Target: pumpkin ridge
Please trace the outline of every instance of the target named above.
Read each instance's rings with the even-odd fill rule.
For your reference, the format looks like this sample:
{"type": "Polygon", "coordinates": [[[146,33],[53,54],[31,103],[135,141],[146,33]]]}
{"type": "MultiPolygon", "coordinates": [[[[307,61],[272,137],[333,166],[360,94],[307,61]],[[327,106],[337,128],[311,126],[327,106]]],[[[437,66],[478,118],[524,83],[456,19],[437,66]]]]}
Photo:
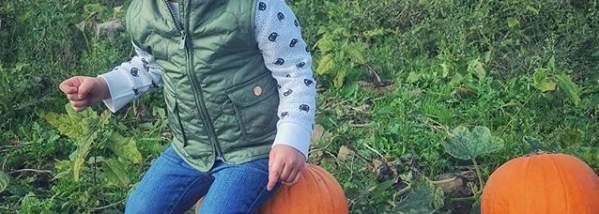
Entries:
{"type": "MultiPolygon", "coordinates": [[[[532,159],[532,157],[524,157],[525,163],[524,161],[525,174],[525,178],[529,178],[530,176],[530,171],[532,159]]],[[[524,186],[524,200],[525,200],[529,201],[531,197],[529,194],[530,192],[530,185],[528,181],[524,179],[520,180],[523,182],[524,186]]],[[[526,212],[529,213],[531,208],[529,205],[526,209],[526,212]]]]}
{"type": "MultiPolygon", "coordinates": [[[[551,164],[555,169],[557,174],[559,175],[558,177],[560,182],[562,186],[562,188],[566,187],[567,183],[564,182],[565,177],[563,176],[565,175],[562,171],[561,167],[558,167],[558,166],[555,159],[551,158],[550,157],[551,164]]],[[[571,202],[569,199],[570,193],[569,189],[565,189],[564,199],[563,200],[565,204],[565,208],[568,213],[570,212],[570,208],[571,202]]],[[[560,162],[568,162],[570,161],[566,158],[559,155],[556,155],[557,158],[562,159],[560,162]]],[[[578,185],[574,185],[578,191],[578,185]]]]}
{"type": "MultiPolygon", "coordinates": [[[[331,195],[331,192],[329,188],[324,183],[325,178],[323,178],[322,174],[318,168],[314,168],[315,173],[314,171],[313,175],[317,178],[319,185],[320,183],[321,188],[324,187],[326,187],[322,189],[327,193],[323,195],[331,195]]],[[[337,207],[332,207],[334,211],[337,207]]]]}

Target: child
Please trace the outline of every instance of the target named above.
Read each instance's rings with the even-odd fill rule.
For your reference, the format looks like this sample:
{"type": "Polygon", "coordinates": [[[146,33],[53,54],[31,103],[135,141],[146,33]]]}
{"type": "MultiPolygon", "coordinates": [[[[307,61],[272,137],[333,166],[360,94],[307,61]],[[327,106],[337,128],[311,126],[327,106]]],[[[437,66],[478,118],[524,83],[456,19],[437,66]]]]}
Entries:
{"type": "Polygon", "coordinates": [[[137,55],[109,72],[95,77],[75,76],[61,83],[60,88],[66,95],[74,109],[79,111],[101,100],[113,112],[153,88],[162,87],[168,112],[169,127],[173,135],[173,142],[151,166],[128,199],[125,213],[182,213],[189,209],[200,197],[204,197],[200,213],[253,213],[272,193],[280,183],[293,184],[299,180],[307,157],[312,125],[314,121],[316,89],[311,69],[309,49],[302,39],[298,20],[283,0],[133,0],[126,15],[127,28],[137,55]]]}

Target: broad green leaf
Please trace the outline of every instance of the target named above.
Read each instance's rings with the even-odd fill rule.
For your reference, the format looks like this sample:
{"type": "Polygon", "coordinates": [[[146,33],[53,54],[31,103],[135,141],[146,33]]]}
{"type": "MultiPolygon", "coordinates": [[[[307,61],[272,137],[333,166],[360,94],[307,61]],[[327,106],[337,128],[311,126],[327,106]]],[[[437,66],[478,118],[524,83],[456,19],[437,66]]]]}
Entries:
{"type": "Polygon", "coordinates": [[[96,3],[91,3],[84,5],[84,12],[85,10],[86,14],[101,13],[105,12],[106,10],[106,6],[105,8],[102,4],[96,3]]]}
{"type": "Polygon", "coordinates": [[[539,13],[539,12],[536,8],[531,5],[527,5],[526,8],[526,9],[534,14],[534,15],[538,15],[539,13]]]}
{"type": "Polygon", "coordinates": [[[65,109],[67,113],[67,114],[72,120],[80,122],[84,120],[84,119],[93,118],[98,118],[97,113],[90,108],[86,108],[86,109],[80,112],[76,112],[69,104],[65,104],[65,109]]]}
{"type": "MultiPolygon", "coordinates": [[[[59,130],[63,134],[72,139],[76,143],[77,149],[69,156],[73,164],[72,168],[75,181],[79,181],[79,175],[86,161],[88,155],[93,144],[100,134],[110,134],[110,132],[103,132],[104,128],[110,122],[111,114],[107,111],[103,112],[100,116],[95,112],[89,108],[81,112],[75,112],[67,103],[65,107],[67,114],[46,113],[44,116],[48,122],[59,130]]],[[[135,155],[131,158],[137,158],[135,155]]]]}
{"type": "Polygon", "coordinates": [[[571,80],[569,76],[563,73],[562,74],[556,75],[556,78],[560,88],[562,90],[568,95],[570,99],[574,104],[575,106],[579,106],[579,105],[581,101],[580,96],[579,98],[580,91],[579,87],[571,80]]]}
{"type": "Polygon", "coordinates": [[[86,136],[81,140],[78,142],[77,149],[72,153],[73,169],[74,177],[75,181],[79,181],[79,176],[82,169],[89,153],[93,143],[97,136],[97,132],[93,131],[91,132],[86,132],[86,136]]]}
{"type": "Polygon", "coordinates": [[[556,67],[555,56],[552,56],[548,61],[546,67],[552,71],[555,71],[556,69],[556,67]]]}
{"type": "Polygon", "coordinates": [[[44,113],[44,117],[49,124],[60,131],[60,133],[72,139],[79,139],[83,135],[84,129],[80,121],[75,121],[71,119],[68,115],[50,112],[48,113],[44,113]]]}
{"type": "Polygon", "coordinates": [[[537,68],[539,69],[535,69],[535,71],[533,74],[533,86],[542,92],[552,91],[556,89],[557,85],[552,79],[548,77],[547,70],[542,68],[537,68]]]}
{"type": "Polygon", "coordinates": [[[410,83],[414,83],[418,81],[420,78],[420,74],[415,72],[410,72],[406,80],[406,81],[410,83]]]}
{"type": "Polygon", "coordinates": [[[334,41],[329,34],[325,34],[317,43],[319,48],[322,52],[328,52],[334,49],[336,45],[334,41]]]}
{"type": "Polygon", "coordinates": [[[333,58],[334,60],[334,58],[332,54],[326,54],[322,56],[318,64],[317,69],[317,74],[322,75],[327,73],[331,71],[335,66],[333,58]]]}
{"type": "Polygon", "coordinates": [[[10,181],[10,177],[5,173],[1,171],[0,172],[0,193],[2,193],[8,186],[10,181]]]}
{"type": "Polygon", "coordinates": [[[367,61],[364,55],[365,50],[367,45],[363,43],[355,43],[348,46],[346,47],[348,48],[344,48],[348,53],[351,58],[352,62],[354,62],[360,65],[366,64],[368,62],[367,61]]]}
{"type": "Polygon", "coordinates": [[[109,148],[119,157],[130,161],[133,163],[140,163],[142,160],[142,156],[137,148],[136,143],[132,138],[126,138],[114,131],[110,137],[109,148]]]}
{"type": "Polygon", "coordinates": [[[520,23],[518,19],[512,17],[508,17],[507,20],[508,27],[512,28],[516,27],[520,25],[520,23]]]}
{"type": "Polygon", "coordinates": [[[472,129],[472,132],[463,126],[459,126],[453,130],[452,135],[449,140],[444,146],[447,153],[456,158],[464,160],[471,160],[477,157],[495,152],[503,148],[503,142],[501,139],[491,136],[490,130],[486,127],[477,126],[472,129]]]}
{"type": "Polygon", "coordinates": [[[43,114],[46,121],[61,132],[61,134],[65,135],[70,138],[74,140],[80,139],[84,137],[84,133],[87,128],[86,119],[93,118],[98,118],[95,112],[89,108],[81,112],[75,112],[68,103],[65,107],[67,114],[59,114],[51,112],[43,114]]]}
{"type": "Polygon", "coordinates": [[[450,66],[446,63],[441,63],[440,65],[442,69],[442,77],[445,78],[449,75],[450,70],[450,66]]]}
{"type": "Polygon", "coordinates": [[[343,85],[345,78],[346,77],[348,73],[350,68],[347,67],[349,66],[341,66],[341,67],[337,72],[333,82],[335,87],[337,88],[341,88],[343,85]]]}
{"type": "Polygon", "coordinates": [[[131,183],[126,170],[126,165],[122,162],[115,159],[110,159],[106,161],[105,162],[107,166],[105,171],[104,174],[109,182],[118,186],[126,186],[131,183]]]}
{"type": "Polygon", "coordinates": [[[410,213],[433,213],[439,208],[443,207],[444,201],[444,196],[442,190],[435,186],[429,181],[425,179],[420,179],[417,183],[413,184],[414,186],[410,192],[398,203],[395,209],[396,213],[406,214],[410,213]]]}
{"type": "Polygon", "coordinates": [[[483,65],[479,60],[478,58],[471,61],[468,66],[468,71],[471,73],[475,74],[476,76],[479,80],[483,80],[486,76],[486,70],[485,70],[483,65]]]}

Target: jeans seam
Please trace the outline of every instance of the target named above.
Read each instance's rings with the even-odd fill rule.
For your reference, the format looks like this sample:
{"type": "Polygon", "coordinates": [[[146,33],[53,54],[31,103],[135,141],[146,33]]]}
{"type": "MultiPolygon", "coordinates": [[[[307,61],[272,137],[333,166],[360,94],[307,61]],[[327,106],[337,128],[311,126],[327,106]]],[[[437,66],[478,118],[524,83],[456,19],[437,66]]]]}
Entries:
{"type": "MultiPolygon", "coordinates": [[[[260,200],[260,198],[268,192],[265,188],[262,188],[256,197],[254,201],[250,205],[246,211],[246,213],[256,213],[257,209],[258,209],[257,204],[260,200]]],[[[278,187],[277,189],[273,189],[273,191],[276,190],[278,190],[278,187]]],[[[266,200],[262,201],[265,202],[266,202],[266,200]]],[[[275,193],[273,192],[272,192],[273,194],[275,193]]]]}
{"type": "Polygon", "coordinates": [[[197,182],[197,181],[202,179],[203,178],[202,176],[198,176],[195,180],[188,185],[186,186],[186,190],[181,194],[178,197],[178,199],[176,199],[175,203],[171,204],[168,214],[172,214],[175,209],[176,205],[180,203],[181,199],[189,192],[191,186],[195,185],[197,182]]]}

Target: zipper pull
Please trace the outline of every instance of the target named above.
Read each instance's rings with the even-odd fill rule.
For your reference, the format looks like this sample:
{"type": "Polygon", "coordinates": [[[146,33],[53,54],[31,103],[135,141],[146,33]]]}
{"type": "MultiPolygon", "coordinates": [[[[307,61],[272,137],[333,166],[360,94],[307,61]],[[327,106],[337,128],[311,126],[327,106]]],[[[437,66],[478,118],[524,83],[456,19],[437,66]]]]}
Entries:
{"type": "Polygon", "coordinates": [[[186,44],[186,35],[184,31],[181,31],[181,38],[179,46],[180,49],[184,49],[186,44]]]}

